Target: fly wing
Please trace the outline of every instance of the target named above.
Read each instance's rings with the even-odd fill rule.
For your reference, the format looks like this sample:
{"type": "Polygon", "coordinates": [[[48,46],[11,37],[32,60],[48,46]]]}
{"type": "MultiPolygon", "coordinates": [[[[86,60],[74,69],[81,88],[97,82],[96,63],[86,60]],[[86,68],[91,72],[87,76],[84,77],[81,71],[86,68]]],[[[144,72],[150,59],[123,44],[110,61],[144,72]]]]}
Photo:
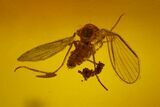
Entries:
{"type": "Polygon", "coordinates": [[[74,36],[70,37],[68,37],[60,40],[48,43],[38,46],[28,51],[21,55],[18,59],[20,61],[37,61],[44,60],[52,56],[61,51],[68,45],[73,41],[74,36]]]}
{"type": "Polygon", "coordinates": [[[117,34],[111,32],[109,33],[108,33],[106,37],[108,42],[108,48],[110,60],[115,71],[120,78],[120,79],[129,84],[133,83],[138,79],[140,72],[140,65],[138,56],[136,54],[122,38],[123,37],[121,37],[117,34]]]}

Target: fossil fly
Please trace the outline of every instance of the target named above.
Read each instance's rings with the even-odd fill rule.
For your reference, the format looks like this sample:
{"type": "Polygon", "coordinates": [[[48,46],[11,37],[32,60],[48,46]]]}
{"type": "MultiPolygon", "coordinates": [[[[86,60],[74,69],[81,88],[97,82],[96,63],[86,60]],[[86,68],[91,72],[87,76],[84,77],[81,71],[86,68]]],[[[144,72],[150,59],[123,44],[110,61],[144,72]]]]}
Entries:
{"type": "Polygon", "coordinates": [[[57,71],[59,71],[65,63],[66,59],[67,61],[67,67],[69,68],[73,68],[77,66],[77,65],[81,65],[84,61],[88,61],[92,63],[95,67],[93,69],[85,68],[81,71],[77,71],[84,77],[84,81],[91,77],[96,76],[98,82],[102,85],[105,90],[108,90],[105,86],[101,81],[98,75],[102,70],[104,65],[104,64],[100,62],[98,63],[96,62],[95,55],[96,51],[102,47],[104,43],[107,43],[110,61],[112,66],[114,70],[121,80],[122,80],[126,83],[130,84],[134,83],[138,79],[140,72],[140,67],[139,58],[135,52],[133,50],[124,40],[121,36],[116,33],[112,32],[112,31],[116,26],[119,22],[123,14],[118,18],[118,19],[114,25],[110,30],[103,29],[99,29],[99,28],[92,24],[87,24],[85,25],[74,33],[73,36],[62,39],[52,42],[41,45],[34,48],[28,51],[21,55],[18,59],[18,61],[39,61],[47,59],[56,54],[64,49],[68,46],[69,46],[69,48],[61,64],[56,70],[52,72],[48,72],[35,69],[25,66],[20,66],[15,69],[15,71],[20,68],[24,68],[28,69],[32,71],[41,73],[41,75],[37,75],[37,77],[44,78],[48,78],[56,76],[57,71]],[[79,36],[79,40],[75,40],[75,36],[79,36]],[[72,52],[71,49],[74,45],[75,48],[72,52]],[[69,53],[71,55],[68,57],[69,53]]]}

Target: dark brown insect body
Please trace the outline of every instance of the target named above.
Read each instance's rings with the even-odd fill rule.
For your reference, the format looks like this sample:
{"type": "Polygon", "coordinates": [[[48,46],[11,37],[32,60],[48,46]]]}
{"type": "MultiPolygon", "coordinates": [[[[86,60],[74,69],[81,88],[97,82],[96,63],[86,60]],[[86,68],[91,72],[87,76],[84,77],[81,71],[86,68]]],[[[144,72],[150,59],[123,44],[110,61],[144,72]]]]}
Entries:
{"type": "Polygon", "coordinates": [[[37,77],[46,78],[48,78],[56,76],[56,72],[63,66],[69,54],[70,53],[70,55],[68,59],[67,64],[68,68],[73,68],[81,64],[85,61],[89,61],[90,62],[94,65],[94,69],[84,68],[81,72],[80,70],[78,71],[84,78],[86,80],[91,77],[96,76],[100,84],[107,90],[108,90],[102,83],[99,78],[98,75],[102,70],[104,66],[104,64],[99,62],[100,63],[96,63],[95,56],[96,51],[102,47],[104,42],[108,44],[109,57],[113,68],[117,74],[120,78],[120,79],[129,84],[133,83],[138,79],[140,72],[140,68],[139,59],[135,52],[131,49],[127,43],[117,34],[113,32],[112,31],[118,23],[121,18],[124,15],[121,15],[115,24],[111,29],[112,30],[100,29],[92,24],[87,24],[83,27],[75,32],[73,36],[69,37],[56,41],[44,44],[36,47],[28,51],[21,55],[18,59],[20,61],[37,61],[44,60],[56,54],[64,49],[65,47],[70,46],[67,52],[61,65],[53,72],[47,72],[35,69],[25,66],[20,66],[15,69],[15,71],[20,68],[24,68],[37,72],[43,73],[45,75],[37,75],[37,77]],[[80,36],[79,37],[79,40],[74,40],[76,35],[80,36]],[[75,48],[71,53],[70,52],[73,45],[74,45],[75,48]],[[90,60],[91,55],[93,58],[93,60],[90,60]]]}
{"type": "Polygon", "coordinates": [[[83,43],[78,41],[74,43],[75,46],[75,50],[71,52],[71,54],[67,62],[67,66],[70,68],[72,68],[76,66],[76,65],[80,65],[84,61],[90,57],[92,53],[92,49],[93,51],[91,44],[83,43]]]}
{"type": "Polygon", "coordinates": [[[80,41],[75,41],[73,42],[75,47],[75,50],[71,52],[71,54],[68,60],[67,65],[70,68],[72,68],[76,66],[76,65],[80,65],[81,63],[87,59],[94,53],[95,53],[94,45],[96,44],[92,44],[92,41],[99,35],[96,35],[96,33],[99,29],[95,26],[91,24],[86,24],[83,28],[77,31],[77,35],[80,37],[80,41]]]}

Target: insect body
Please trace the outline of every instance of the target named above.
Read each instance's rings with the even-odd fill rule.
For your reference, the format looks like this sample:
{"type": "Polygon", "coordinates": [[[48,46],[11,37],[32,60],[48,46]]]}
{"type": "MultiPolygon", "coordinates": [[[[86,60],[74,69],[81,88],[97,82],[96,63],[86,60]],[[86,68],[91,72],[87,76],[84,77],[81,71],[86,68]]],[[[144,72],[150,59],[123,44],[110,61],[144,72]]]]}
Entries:
{"type": "Polygon", "coordinates": [[[97,35],[97,33],[99,30],[97,27],[91,24],[86,24],[83,28],[78,30],[77,33],[77,34],[80,38],[80,40],[76,41],[73,42],[75,47],[75,50],[71,52],[71,56],[69,58],[67,65],[70,68],[77,66],[75,65],[80,65],[81,63],[87,59],[93,54],[97,51],[94,49],[96,44],[93,42],[98,39],[96,38],[100,36],[101,35],[97,35]]]}
{"type": "Polygon", "coordinates": [[[117,34],[113,32],[112,31],[121,19],[122,15],[121,15],[114,26],[110,29],[112,30],[100,29],[92,24],[87,24],[83,27],[76,31],[73,35],[73,36],[49,43],[41,45],[32,49],[21,55],[18,59],[20,61],[37,61],[44,60],[50,57],[63,50],[65,47],[70,46],[67,52],[61,65],[53,72],[47,72],[35,69],[25,66],[20,66],[15,69],[15,71],[20,68],[25,68],[33,71],[38,72],[45,74],[46,75],[37,75],[37,77],[46,78],[52,77],[56,76],[56,72],[63,66],[66,60],[68,55],[70,54],[69,58],[68,59],[67,64],[68,68],[73,68],[81,64],[85,61],[88,61],[94,64],[94,70],[88,68],[84,68],[82,71],[78,71],[84,78],[86,80],[91,77],[96,76],[100,84],[107,90],[108,90],[102,83],[99,78],[98,75],[102,70],[104,65],[103,63],[96,63],[95,56],[96,51],[102,47],[104,43],[108,44],[109,57],[113,68],[117,74],[120,78],[120,79],[129,84],[133,83],[138,79],[140,72],[140,68],[139,59],[135,52],[131,49],[127,43],[117,34]],[[78,35],[80,39],[78,40],[74,40],[74,39],[76,35],[78,35]],[[72,50],[71,49],[74,44],[75,50],[70,53],[70,51],[72,50]],[[93,60],[90,60],[91,55],[93,58],[93,60]]]}
{"type": "Polygon", "coordinates": [[[71,54],[68,60],[67,65],[69,68],[72,68],[76,66],[76,65],[80,65],[82,63],[92,55],[92,52],[94,52],[93,49],[92,45],[89,43],[85,43],[77,41],[73,43],[75,44],[75,50],[71,52],[71,54]]]}

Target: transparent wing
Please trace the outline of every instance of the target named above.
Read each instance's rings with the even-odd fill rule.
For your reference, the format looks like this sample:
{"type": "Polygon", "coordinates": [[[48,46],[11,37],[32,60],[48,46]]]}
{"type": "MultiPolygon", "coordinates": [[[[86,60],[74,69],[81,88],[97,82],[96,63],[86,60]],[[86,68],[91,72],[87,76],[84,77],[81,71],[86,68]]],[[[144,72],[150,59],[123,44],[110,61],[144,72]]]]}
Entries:
{"type": "Polygon", "coordinates": [[[73,41],[74,36],[66,38],[60,40],[44,44],[36,47],[28,51],[21,55],[18,59],[20,61],[37,61],[44,60],[54,55],[62,50],[73,41]]]}
{"type": "Polygon", "coordinates": [[[138,79],[140,72],[140,68],[139,59],[135,52],[131,49],[127,43],[117,34],[110,32],[109,32],[106,37],[108,42],[108,48],[110,60],[115,71],[120,78],[120,79],[129,84],[133,83],[138,79]]]}

